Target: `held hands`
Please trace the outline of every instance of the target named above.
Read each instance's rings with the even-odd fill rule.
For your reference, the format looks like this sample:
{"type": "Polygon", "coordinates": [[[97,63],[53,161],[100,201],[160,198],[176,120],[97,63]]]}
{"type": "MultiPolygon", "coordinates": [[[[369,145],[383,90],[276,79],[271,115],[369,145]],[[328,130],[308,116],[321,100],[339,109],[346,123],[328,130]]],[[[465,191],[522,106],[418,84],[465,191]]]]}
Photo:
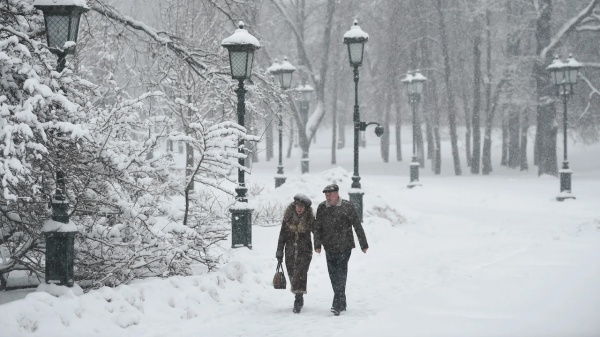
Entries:
{"type": "Polygon", "coordinates": [[[362,252],[366,254],[368,249],[369,248],[365,248],[361,250],[363,251],[362,252]]]}

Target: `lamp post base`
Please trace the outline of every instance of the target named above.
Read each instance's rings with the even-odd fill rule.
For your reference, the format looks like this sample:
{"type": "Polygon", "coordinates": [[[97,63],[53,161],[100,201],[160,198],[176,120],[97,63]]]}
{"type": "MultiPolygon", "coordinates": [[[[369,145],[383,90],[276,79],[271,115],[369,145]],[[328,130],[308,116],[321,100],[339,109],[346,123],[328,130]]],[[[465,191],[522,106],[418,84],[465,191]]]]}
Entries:
{"type": "Polygon", "coordinates": [[[46,243],[45,266],[45,282],[70,287],[74,286],[74,239],[76,232],[59,232],[53,231],[44,233],[46,243]]]}
{"type": "Polygon", "coordinates": [[[356,190],[349,192],[349,200],[354,206],[358,216],[359,216],[361,222],[363,222],[363,198],[364,192],[363,192],[359,190],[356,190]]]}
{"type": "Polygon", "coordinates": [[[285,183],[287,178],[284,176],[276,176],[275,179],[275,188],[277,188],[284,184],[285,183]]]}
{"type": "Polygon", "coordinates": [[[571,192],[571,182],[572,172],[569,168],[568,161],[563,161],[563,165],[561,170],[559,170],[560,176],[560,192],[556,199],[558,201],[563,201],[566,199],[576,199],[574,195],[571,192]]]}
{"type": "Polygon", "coordinates": [[[307,173],[309,173],[309,159],[305,158],[301,159],[301,172],[302,174],[307,173]]]}
{"type": "Polygon", "coordinates": [[[286,178],[284,175],[284,170],[282,165],[281,164],[281,156],[279,161],[280,163],[277,168],[277,174],[275,177],[275,188],[277,188],[284,184],[286,180],[286,178]]]}
{"type": "Polygon", "coordinates": [[[419,181],[419,167],[420,165],[416,157],[412,157],[412,161],[410,164],[410,182],[407,186],[408,188],[412,188],[416,186],[421,186],[421,184],[419,181]]]}
{"type": "Polygon", "coordinates": [[[230,210],[232,217],[232,232],[231,236],[232,240],[232,248],[249,247],[247,248],[252,249],[252,232],[251,228],[252,224],[252,209],[234,208],[230,210]]]}

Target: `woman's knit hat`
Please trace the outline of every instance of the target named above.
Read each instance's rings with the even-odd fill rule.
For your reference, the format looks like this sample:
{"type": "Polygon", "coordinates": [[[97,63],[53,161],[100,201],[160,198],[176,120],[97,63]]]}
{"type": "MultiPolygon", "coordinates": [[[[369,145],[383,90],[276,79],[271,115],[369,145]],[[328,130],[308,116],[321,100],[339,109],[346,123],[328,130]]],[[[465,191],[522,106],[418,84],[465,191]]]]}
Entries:
{"type": "Polygon", "coordinates": [[[294,202],[297,203],[301,203],[306,207],[310,207],[312,203],[308,196],[304,195],[306,194],[299,193],[294,196],[294,202]]]}

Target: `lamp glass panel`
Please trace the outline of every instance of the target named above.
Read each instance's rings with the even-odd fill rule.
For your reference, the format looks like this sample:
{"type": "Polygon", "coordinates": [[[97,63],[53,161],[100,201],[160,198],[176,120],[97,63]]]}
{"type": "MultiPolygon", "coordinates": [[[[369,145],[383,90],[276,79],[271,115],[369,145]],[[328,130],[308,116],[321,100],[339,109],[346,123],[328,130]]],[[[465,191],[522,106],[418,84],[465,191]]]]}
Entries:
{"type": "Polygon", "coordinates": [[[422,92],[423,86],[423,82],[421,81],[417,81],[414,83],[415,93],[417,94],[421,94],[422,92]]]}
{"type": "Polygon", "coordinates": [[[232,77],[238,79],[242,78],[246,78],[247,70],[246,71],[247,61],[247,51],[229,51],[230,58],[230,62],[232,77]]]}
{"type": "Polygon", "coordinates": [[[578,79],[578,69],[576,68],[569,68],[568,71],[568,82],[572,84],[576,84],[578,79]]]}
{"type": "Polygon", "coordinates": [[[350,61],[352,65],[360,65],[362,62],[364,44],[362,43],[350,43],[349,45],[348,43],[350,61]]]}
{"type": "Polygon", "coordinates": [[[281,87],[285,89],[286,89],[290,88],[292,80],[292,77],[293,73],[291,72],[285,72],[281,74],[281,87]]]}
{"type": "Polygon", "coordinates": [[[48,47],[60,49],[64,46],[65,42],[69,41],[69,27],[70,17],[67,15],[46,15],[46,27],[47,31],[48,47]]]}
{"type": "Polygon", "coordinates": [[[415,90],[415,83],[411,81],[411,82],[408,83],[407,88],[407,93],[410,95],[414,94],[415,90]]]}
{"type": "MultiPolygon", "coordinates": [[[[80,14],[73,14],[71,17],[71,24],[69,36],[69,41],[77,42],[79,24],[80,18],[80,14]]],[[[68,50],[72,53],[74,53],[76,47],[72,47],[68,50]]]]}
{"type": "Polygon", "coordinates": [[[303,96],[304,103],[305,102],[310,102],[312,94],[312,91],[310,90],[306,90],[302,92],[303,96]]]}
{"type": "Polygon", "coordinates": [[[554,84],[558,85],[562,83],[564,79],[564,73],[563,69],[556,69],[552,71],[553,74],[554,84]]]}
{"type": "Polygon", "coordinates": [[[246,78],[250,78],[252,73],[253,52],[253,51],[254,50],[250,50],[246,52],[248,56],[247,59],[246,74],[246,78]]]}

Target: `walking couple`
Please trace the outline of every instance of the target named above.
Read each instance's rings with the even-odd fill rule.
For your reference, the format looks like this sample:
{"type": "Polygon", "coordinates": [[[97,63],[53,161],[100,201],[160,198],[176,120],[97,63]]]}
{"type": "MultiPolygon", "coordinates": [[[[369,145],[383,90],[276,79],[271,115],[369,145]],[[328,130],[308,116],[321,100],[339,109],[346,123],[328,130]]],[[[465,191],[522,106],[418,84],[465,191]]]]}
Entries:
{"type": "Polygon", "coordinates": [[[314,236],[314,251],[320,253],[323,245],[325,251],[328,271],[334,294],[331,310],[335,316],[346,310],[346,297],[345,293],[349,258],[355,245],[352,227],[358,238],[360,247],[363,253],[367,253],[368,243],[360,219],[353,205],[349,201],[339,198],[339,188],[335,183],[324,187],[325,200],[317,206],[316,218],[313,213],[311,200],[305,194],[296,194],[293,201],[285,210],[277,246],[276,257],[281,263],[285,255],[285,263],[291,286],[291,290],[295,295],[293,313],[300,313],[304,303],[303,295],[307,293],[307,275],[312,257],[313,244],[311,238],[311,231],[314,236]]]}

